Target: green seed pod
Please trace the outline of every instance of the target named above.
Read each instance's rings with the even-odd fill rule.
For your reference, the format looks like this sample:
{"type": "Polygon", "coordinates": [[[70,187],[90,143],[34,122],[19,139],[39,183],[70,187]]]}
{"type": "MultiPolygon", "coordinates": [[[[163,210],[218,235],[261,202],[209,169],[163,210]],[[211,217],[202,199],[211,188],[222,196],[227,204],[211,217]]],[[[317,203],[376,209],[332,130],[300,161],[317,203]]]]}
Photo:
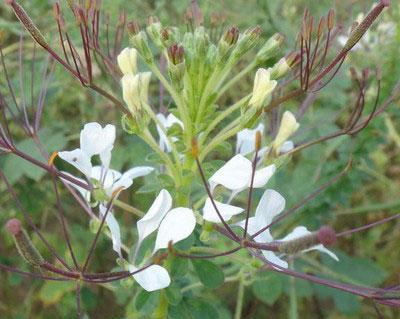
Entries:
{"type": "Polygon", "coordinates": [[[38,267],[44,264],[45,261],[39,252],[33,244],[26,231],[22,227],[21,222],[17,219],[13,218],[7,222],[6,227],[9,233],[13,236],[15,244],[20,254],[25,260],[27,262],[33,266],[38,267]]]}

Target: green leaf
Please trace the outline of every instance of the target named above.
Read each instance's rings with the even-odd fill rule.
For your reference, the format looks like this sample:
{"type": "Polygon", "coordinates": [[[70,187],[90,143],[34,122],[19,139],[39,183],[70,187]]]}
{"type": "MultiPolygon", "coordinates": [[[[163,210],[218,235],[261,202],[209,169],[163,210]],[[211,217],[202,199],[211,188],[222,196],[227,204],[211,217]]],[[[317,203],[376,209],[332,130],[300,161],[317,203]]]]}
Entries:
{"type": "Polygon", "coordinates": [[[282,293],[282,281],[280,277],[275,274],[268,273],[268,275],[256,278],[252,285],[252,290],[255,296],[260,300],[265,303],[269,305],[273,305],[282,293]]]}
{"type": "MultiPolygon", "coordinates": [[[[0,163],[0,167],[2,167],[9,181],[13,184],[24,176],[28,177],[36,181],[40,179],[44,175],[46,171],[23,159],[13,154],[8,154],[0,163]]],[[[43,143],[47,152],[51,153],[56,150],[60,150],[64,148],[67,141],[63,133],[59,131],[54,131],[48,128],[44,128],[39,133],[39,138],[43,143]]],[[[35,143],[30,137],[17,143],[16,144],[17,149],[42,162],[45,162],[35,143]]]]}
{"type": "Polygon", "coordinates": [[[218,312],[213,305],[207,301],[200,299],[192,299],[188,301],[188,302],[191,314],[194,319],[217,319],[219,318],[219,314],[218,312]]]}
{"type": "Polygon", "coordinates": [[[187,258],[173,257],[173,258],[171,261],[171,266],[169,267],[170,271],[170,276],[173,278],[180,278],[184,276],[187,273],[188,269],[188,260],[187,258]]]}
{"type": "Polygon", "coordinates": [[[196,259],[192,259],[191,261],[198,276],[200,280],[203,285],[209,288],[215,288],[223,284],[224,280],[224,274],[222,270],[217,266],[213,263],[207,260],[196,259]]]}
{"type": "Polygon", "coordinates": [[[167,299],[169,304],[174,305],[178,305],[182,299],[182,295],[181,290],[178,284],[174,283],[172,283],[165,289],[165,293],[166,299],[167,299]]]}
{"type": "Polygon", "coordinates": [[[145,304],[147,302],[151,295],[150,293],[144,290],[141,290],[138,294],[135,299],[135,306],[137,310],[140,310],[145,304]]]}
{"type": "Polygon", "coordinates": [[[52,305],[57,303],[62,299],[65,294],[76,289],[74,284],[69,282],[55,281],[48,281],[44,283],[39,292],[39,299],[47,306],[52,305]]]}

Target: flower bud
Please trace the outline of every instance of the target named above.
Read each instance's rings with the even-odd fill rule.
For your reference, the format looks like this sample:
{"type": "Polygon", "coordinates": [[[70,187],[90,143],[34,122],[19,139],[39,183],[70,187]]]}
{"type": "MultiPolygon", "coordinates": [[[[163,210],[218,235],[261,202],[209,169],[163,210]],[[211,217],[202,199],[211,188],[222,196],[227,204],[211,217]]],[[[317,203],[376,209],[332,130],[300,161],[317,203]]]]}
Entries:
{"type": "Polygon", "coordinates": [[[137,72],[137,50],[133,48],[129,48],[127,47],[118,55],[117,60],[118,65],[123,75],[130,74],[128,73],[136,74],[137,72]]]}
{"type": "Polygon", "coordinates": [[[236,44],[238,40],[239,36],[240,33],[238,28],[234,26],[225,31],[225,32],[222,38],[222,39],[228,46],[232,46],[236,44]]]}
{"type": "Polygon", "coordinates": [[[183,62],[184,60],[184,50],[183,46],[181,46],[175,43],[167,49],[167,53],[169,60],[172,64],[177,65],[183,62]]]}
{"type": "Polygon", "coordinates": [[[273,149],[278,153],[280,148],[286,140],[299,128],[299,124],[296,120],[295,116],[289,111],[285,111],[282,117],[281,123],[279,129],[279,130],[272,144],[273,149]]]}
{"type": "Polygon", "coordinates": [[[133,47],[137,49],[138,52],[145,61],[148,64],[153,62],[154,58],[148,43],[147,34],[143,31],[139,31],[138,25],[134,23],[128,29],[128,30],[130,37],[130,41],[133,47]]]}
{"type": "Polygon", "coordinates": [[[129,36],[133,36],[137,35],[140,31],[140,27],[137,21],[131,21],[127,23],[127,29],[129,36]]]}
{"type": "Polygon", "coordinates": [[[32,242],[25,230],[23,228],[20,221],[15,218],[8,220],[5,226],[8,232],[13,236],[15,244],[20,254],[25,260],[27,262],[33,266],[37,267],[43,265],[44,261],[45,262],[43,258],[32,242]]]}
{"type": "Polygon", "coordinates": [[[259,40],[261,32],[261,29],[258,25],[257,27],[246,30],[241,36],[239,36],[236,47],[233,53],[233,55],[237,58],[241,57],[241,56],[247,52],[257,44],[259,40]]]}
{"type": "Polygon", "coordinates": [[[286,56],[286,57],[282,58],[272,67],[271,72],[271,78],[276,79],[278,79],[286,75],[290,70],[292,68],[298,63],[298,59],[299,55],[295,52],[293,52],[286,56]]]}
{"type": "Polygon", "coordinates": [[[249,106],[253,108],[258,109],[262,107],[266,101],[268,97],[270,97],[271,93],[277,85],[277,82],[273,80],[270,80],[270,69],[259,68],[256,73],[254,81],[253,91],[252,96],[249,102],[249,106]]]}
{"type": "Polygon", "coordinates": [[[162,46],[161,36],[161,32],[162,26],[157,17],[153,16],[149,16],[148,21],[148,27],[146,28],[147,32],[152,40],[159,46],[162,46]]]}
{"type": "Polygon", "coordinates": [[[135,113],[142,111],[142,102],[147,104],[148,94],[148,90],[151,74],[151,72],[143,72],[135,75],[131,73],[124,75],[121,80],[123,92],[123,98],[133,116],[135,116],[135,113]]]}
{"type": "Polygon", "coordinates": [[[277,33],[267,40],[267,41],[259,51],[256,56],[257,63],[262,63],[277,54],[277,53],[280,49],[284,41],[284,36],[279,33],[277,33]]]}

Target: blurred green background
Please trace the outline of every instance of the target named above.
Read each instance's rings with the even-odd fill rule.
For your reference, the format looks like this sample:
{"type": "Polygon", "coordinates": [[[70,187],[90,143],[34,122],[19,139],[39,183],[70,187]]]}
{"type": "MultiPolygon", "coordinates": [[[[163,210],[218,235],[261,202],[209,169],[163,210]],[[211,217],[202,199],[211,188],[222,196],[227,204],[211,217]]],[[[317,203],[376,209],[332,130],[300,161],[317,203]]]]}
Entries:
{"type": "MultiPolygon", "coordinates": [[[[319,185],[340,171],[346,164],[351,154],[354,160],[353,168],[346,176],[288,220],[279,230],[283,233],[300,223],[314,229],[327,222],[340,230],[362,225],[399,212],[400,156],[400,111],[398,100],[381,116],[377,118],[355,138],[343,137],[308,149],[298,154],[274,179],[271,186],[285,195],[289,205],[306,196],[319,185]]],[[[300,122],[301,128],[294,142],[312,139],[335,130],[340,123],[336,118],[339,111],[354,101],[355,92],[349,76],[349,67],[374,69],[378,64],[382,69],[382,83],[381,102],[387,97],[400,77],[400,6],[398,1],[392,1],[392,6],[379,17],[371,32],[378,42],[364,42],[361,49],[352,52],[337,76],[325,89],[318,93],[315,101],[300,122]],[[385,23],[391,27],[383,31],[378,27],[385,23]]],[[[339,1],[310,1],[296,0],[278,1],[200,0],[199,4],[205,17],[205,26],[210,25],[217,16],[219,32],[230,25],[237,25],[241,30],[260,24],[265,39],[277,31],[286,36],[284,54],[292,50],[306,6],[317,18],[333,8],[345,34],[360,12],[368,12],[374,2],[365,0],[339,1]]],[[[323,257],[317,261],[306,257],[299,259],[296,268],[350,283],[377,286],[398,284],[400,264],[400,221],[394,221],[365,232],[340,240],[335,249],[342,261],[337,264],[323,257]]],[[[48,92],[42,124],[41,137],[50,152],[75,147],[82,124],[91,121],[116,124],[120,134],[120,113],[99,96],[87,90],[57,65],[48,92]]],[[[0,318],[75,318],[75,294],[73,285],[25,279],[13,274],[0,273],[0,318]]],[[[45,173],[18,159],[2,156],[0,166],[12,183],[21,201],[49,240],[63,256],[68,257],[65,244],[60,240],[51,181],[45,173]]],[[[137,287],[117,283],[112,285],[92,287],[85,286],[82,291],[82,303],[91,318],[144,318],[156,306],[158,294],[141,295],[137,287]]],[[[299,311],[299,318],[377,318],[371,301],[363,301],[356,297],[302,281],[296,280],[299,311]]],[[[288,277],[276,276],[263,276],[247,287],[243,310],[243,318],[286,318],[288,314],[288,277]]],[[[232,318],[236,300],[236,283],[227,283],[217,289],[189,288],[182,295],[189,313],[183,314],[178,304],[171,313],[171,318],[232,318]]],[[[115,24],[120,9],[125,9],[129,19],[137,19],[143,25],[149,15],[156,15],[164,25],[184,25],[183,15],[189,4],[189,0],[143,1],[103,0],[103,7],[115,24]]],[[[18,40],[21,28],[13,14],[5,5],[0,4],[0,30],[4,30],[3,46],[6,62],[14,85],[18,88],[18,40]]],[[[69,196],[63,193],[63,204],[67,212],[75,249],[81,261],[84,257],[93,235],[88,229],[88,219],[69,196]]],[[[148,163],[146,159],[147,147],[137,138],[121,133],[112,158],[112,168],[121,169],[148,163]]],[[[52,1],[29,0],[20,2],[46,36],[57,45],[56,26],[52,14],[52,1]]],[[[144,181],[135,181],[134,187],[123,195],[123,200],[146,210],[156,191],[142,188],[144,181]]],[[[17,254],[11,239],[1,227],[0,262],[28,269],[17,254]]],[[[21,215],[4,185],[0,182],[0,227],[11,217],[21,215]]],[[[101,239],[92,265],[104,270],[113,267],[114,260],[109,241],[101,239]]],[[[227,94],[226,101],[233,101],[251,90],[254,74],[250,75],[227,94]]],[[[124,237],[132,241],[135,219],[132,215],[116,210],[117,218],[125,223],[124,237]]],[[[34,146],[17,127],[13,127],[18,146],[29,153],[34,152],[34,146]]],[[[38,94],[41,82],[40,70],[45,60],[45,54],[39,50],[34,94],[38,94]]],[[[400,318],[400,311],[378,306],[385,318],[400,318]]],[[[376,92],[376,83],[372,81],[367,96],[367,108],[371,108],[376,92]]],[[[24,54],[28,59],[32,48],[32,42],[25,33],[24,54]]],[[[304,99],[285,103],[284,108],[297,110],[304,99]]],[[[98,80],[118,91],[118,84],[104,77],[98,80]]],[[[154,82],[152,104],[158,104],[158,88],[154,82]]],[[[26,84],[30,81],[29,66],[24,73],[26,84]]],[[[1,72],[0,89],[7,89],[1,72]]],[[[63,162],[56,161],[58,168],[67,168],[63,162]]],[[[76,28],[71,32],[73,39],[78,39],[76,28]]],[[[67,25],[73,29],[73,23],[67,17],[67,25]]],[[[34,239],[39,248],[43,248],[35,236],[34,239]]],[[[123,44],[129,45],[126,36],[123,44]]],[[[216,263],[224,264],[223,258],[216,263]]]]}

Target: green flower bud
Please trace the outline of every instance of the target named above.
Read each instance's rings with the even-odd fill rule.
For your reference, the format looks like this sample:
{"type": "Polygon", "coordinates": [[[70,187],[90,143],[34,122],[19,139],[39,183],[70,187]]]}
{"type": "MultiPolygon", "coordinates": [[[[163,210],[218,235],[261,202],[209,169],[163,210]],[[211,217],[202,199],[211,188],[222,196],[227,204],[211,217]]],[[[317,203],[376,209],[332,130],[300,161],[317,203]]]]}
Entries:
{"type": "Polygon", "coordinates": [[[267,40],[267,41],[259,51],[256,56],[256,60],[258,64],[260,64],[266,61],[270,58],[276,55],[279,51],[281,47],[284,40],[284,36],[278,33],[277,33],[267,40]]]}

